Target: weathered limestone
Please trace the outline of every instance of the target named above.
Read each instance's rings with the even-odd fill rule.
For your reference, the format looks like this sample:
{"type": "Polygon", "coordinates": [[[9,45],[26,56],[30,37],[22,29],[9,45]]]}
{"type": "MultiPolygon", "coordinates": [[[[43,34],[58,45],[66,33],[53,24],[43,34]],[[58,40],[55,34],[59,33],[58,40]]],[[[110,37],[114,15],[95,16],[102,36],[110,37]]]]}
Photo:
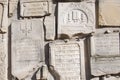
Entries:
{"type": "Polygon", "coordinates": [[[8,69],[7,71],[8,65],[7,61],[8,59],[7,60],[8,56],[7,53],[8,55],[7,50],[7,39],[6,35],[3,34],[6,32],[6,28],[8,27],[8,23],[7,25],[8,21],[7,12],[8,8],[7,10],[8,3],[7,5],[7,0],[0,0],[0,80],[7,80],[8,69]]]}
{"type": "Polygon", "coordinates": [[[85,73],[85,60],[84,45],[82,40],[80,41],[70,41],[66,42],[62,41],[56,41],[52,43],[49,44],[50,50],[50,68],[55,78],[55,80],[86,80],[85,73]]]}
{"type": "Polygon", "coordinates": [[[52,2],[45,0],[47,1],[43,0],[21,0],[20,3],[20,15],[23,17],[36,17],[48,15],[53,11],[51,11],[52,9],[52,2]]]}
{"type": "Polygon", "coordinates": [[[99,25],[112,26],[120,26],[120,19],[119,21],[120,15],[119,16],[120,11],[120,7],[119,9],[120,1],[118,0],[99,0],[99,25]]]}
{"type": "Polygon", "coordinates": [[[8,73],[7,68],[7,53],[6,42],[5,35],[0,34],[0,80],[6,80],[7,78],[7,71],[8,73]]]}
{"type": "Polygon", "coordinates": [[[0,33],[5,33],[6,31],[6,27],[8,27],[8,19],[7,15],[8,11],[7,13],[8,9],[7,6],[8,8],[8,4],[7,0],[0,0],[0,33]]]}
{"type": "Polygon", "coordinates": [[[9,0],[9,17],[12,17],[16,10],[17,12],[18,8],[17,10],[18,6],[18,0],[9,0]]]}
{"type": "Polygon", "coordinates": [[[78,3],[74,2],[60,3],[58,3],[58,37],[60,38],[63,34],[67,35],[71,37],[75,35],[75,34],[82,33],[90,33],[95,31],[95,3],[93,2],[88,2],[84,1],[86,2],[76,2],[78,3]]]}
{"type": "Polygon", "coordinates": [[[120,34],[118,33],[104,33],[102,34],[95,34],[91,39],[91,52],[92,50],[91,55],[94,56],[119,56],[120,54],[120,49],[119,51],[120,47],[120,43],[119,45],[120,38],[120,34]]]}
{"type": "Polygon", "coordinates": [[[120,63],[120,50],[119,52],[120,46],[120,38],[119,38],[120,36],[118,32],[114,33],[110,33],[108,32],[110,31],[106,32],[102,34],[99,34],[101,33],[95,35],[92,37],[91,38],[91,74],[95,76],[98,76],[110,74],[116,74],[120,72],[120,67],[119,69],[120,65],[117,63],[120,63]]]}
{"type": "Polygon", "coordinates": [[[48,17],[46,16],[44,21],[45,31],[46,35],[45,33],[46,39],[47,40],[54,40],[55,38],[55,17],[53,16],[48,17]]]}
{"type": "Polygon", "coordinates": [[[44,37],[42,21],[41,20],[37,20],[33,19],[34,20],[26,20],[16,21],[12,23],[11,27],[12,37],[11,35],[12,39],[11,41],[12,45],[12,74],[19,79],[23,79],[24,78],[32,72],[34,71],[41,66],[41,61],[44,61],[44,37]]]}

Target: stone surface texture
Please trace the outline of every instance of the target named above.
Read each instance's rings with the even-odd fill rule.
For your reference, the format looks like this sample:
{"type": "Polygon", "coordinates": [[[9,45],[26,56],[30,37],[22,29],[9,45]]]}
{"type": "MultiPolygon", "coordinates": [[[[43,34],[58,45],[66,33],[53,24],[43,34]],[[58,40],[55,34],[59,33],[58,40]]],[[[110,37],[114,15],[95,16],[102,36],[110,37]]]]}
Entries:
{"type": "Polygon", "coordinates": [[[120,14],[119,16],[120,10],[120,0],[0,0],[0,80],[120,80],[120,14]]]}

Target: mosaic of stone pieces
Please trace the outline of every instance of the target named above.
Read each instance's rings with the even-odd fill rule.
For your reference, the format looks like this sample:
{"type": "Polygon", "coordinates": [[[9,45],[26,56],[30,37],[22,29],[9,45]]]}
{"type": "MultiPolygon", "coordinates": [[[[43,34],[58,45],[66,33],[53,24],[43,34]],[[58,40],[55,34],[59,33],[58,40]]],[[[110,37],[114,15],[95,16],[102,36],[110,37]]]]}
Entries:
{"type": "Polygon", "coordinates": [[[0,0],[0,80],[120,80],[120,30],[119,26],[120,26],[119,14],[120,10],[119,6],[120,2],[119,0],[0,0]]]}

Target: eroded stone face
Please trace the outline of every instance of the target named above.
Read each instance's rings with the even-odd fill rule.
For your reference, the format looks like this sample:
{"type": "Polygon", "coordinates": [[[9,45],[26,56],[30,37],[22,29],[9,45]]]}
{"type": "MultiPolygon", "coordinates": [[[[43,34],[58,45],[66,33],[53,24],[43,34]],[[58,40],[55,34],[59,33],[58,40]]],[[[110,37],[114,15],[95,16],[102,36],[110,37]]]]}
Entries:
{"type": "Polygon", "coordinates": [[[59,37],[63,34],[65,34],[71,36],[72,36],[78,33],[87,33],[94,32],[95,28],[95,3],[91,2],[87,3],[89,2],[76,2],[78,3],[72,2],[68,2],[66,3],[58,3],[58,37],[59,37]]]}
{"type": "Polygon", "coordinates": [[[33,71],[40,67],[41,65],[40,61],[44,61],[44,54],[43,56],[44,52],[43,47],[44,38],[42,21],[40,20],[20,20],[22,21],[17,21],[13,22],[11,27],[12,37],[11,35],[12,39],[11,41],[12,45],[12,74],[19,79],[22,79],[28,75],[33,71]]]}
{"type": "Polygon", "coordinates": [[[94,37],[90,39],[92,40],[91,45],[92,47],[91,48],[92,52],[91,53],[92,56],[119,56],[120,54],[120,49],[119,51],[120,47],[120,43],[119,45],[120,38],[120,34],[118,33],[103,34],[99,34],[101,33],[97,34],[94,36],[92,36],[94,37]],[[94,45],[94,49],[93,47],[94,45]]]}
{"type": "Polygon", "coordinates": [[[120,38],[119,33],[108,33],[104,34],[100,33],[95,35],[91,38],[91,71],[92,75],[97,76],[109,74],[116,74],[120,72],[120,67],[119,69],[120,65],[118,64],[120,61],[120,56],[119,58],[120,53],[119,48],[120,48],[119,41],[119,39],[120,41],[119,36],[120,38]]]}
{"type": "Polygon", "coordinates": [[[20,9],[20,15],[23,17],[36,17],[48,15],[50,13],[51,13],[52,6],[51,8],[51,6],[52,2],[45,1],[35,0],[26,1],[24,0],[19,1],[21,2],[20,7],[21,11],[20,9]]]}
{"type": "Polygon", "coordinates": [[[66,80],[70,80],[68,79],[75,80],[86,80],[85,75],[85,61],[84,56],[83,43],[81,42],[77,42],[75,41],[66,43],[62,41],[60,41],[56,42],[50,43],[50,64],[51,68],[53,66],[54,68],[53,73],[57,73],[53,75],[57,78],[55,79],[66,80]]]}
{"type": "Polygon", "coordinates": [[[16,10],[16,13],[19,7],[18,4],[18,0],[9,0],[9,15],[11,18],[14,14],[16,10]]]}
{"type": "Polygon", "coordinates": [[[6,50],[5,46],[6,48],[5,43],[5,36],[4,35],[0,35],[0,80],[6,80],[7,76],[7,64],[6,60],[7,58],[6,50]],[[4,37],[4,38],[3,39],[3,37],[4,37]]]}
{"type": "Polygon", "coordinates": [[[2,24],[3,15],[2,17],[3,11],[3,6],[4,5],[0,4],[0,27],[2,24]]]}
{"type": "Polygon", "coordinates": [[[55,29],[56,31],[55,24],[55,16],[51,16],[49,17],[45,17],[45,20],[44,25],[46,29],[45,34],[46,32],[45,38],[46,36],[46,40],[54,40],[55,38],[55,29]]]}

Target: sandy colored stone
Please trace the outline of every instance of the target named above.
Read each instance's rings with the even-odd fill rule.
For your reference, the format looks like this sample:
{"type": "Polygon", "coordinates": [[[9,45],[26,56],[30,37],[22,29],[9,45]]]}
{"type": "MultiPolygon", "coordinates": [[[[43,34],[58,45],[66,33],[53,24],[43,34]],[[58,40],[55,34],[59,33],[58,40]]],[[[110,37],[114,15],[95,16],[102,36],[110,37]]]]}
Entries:
{"type": "Polygon", "coordinates": [[[118,0],[99,0],[99,25],[113,26],[120,26],[120,19],[119,21],[120,15],[119,16],[120,11],[120,7],[119,9],[120,1],[118,0]]]}

